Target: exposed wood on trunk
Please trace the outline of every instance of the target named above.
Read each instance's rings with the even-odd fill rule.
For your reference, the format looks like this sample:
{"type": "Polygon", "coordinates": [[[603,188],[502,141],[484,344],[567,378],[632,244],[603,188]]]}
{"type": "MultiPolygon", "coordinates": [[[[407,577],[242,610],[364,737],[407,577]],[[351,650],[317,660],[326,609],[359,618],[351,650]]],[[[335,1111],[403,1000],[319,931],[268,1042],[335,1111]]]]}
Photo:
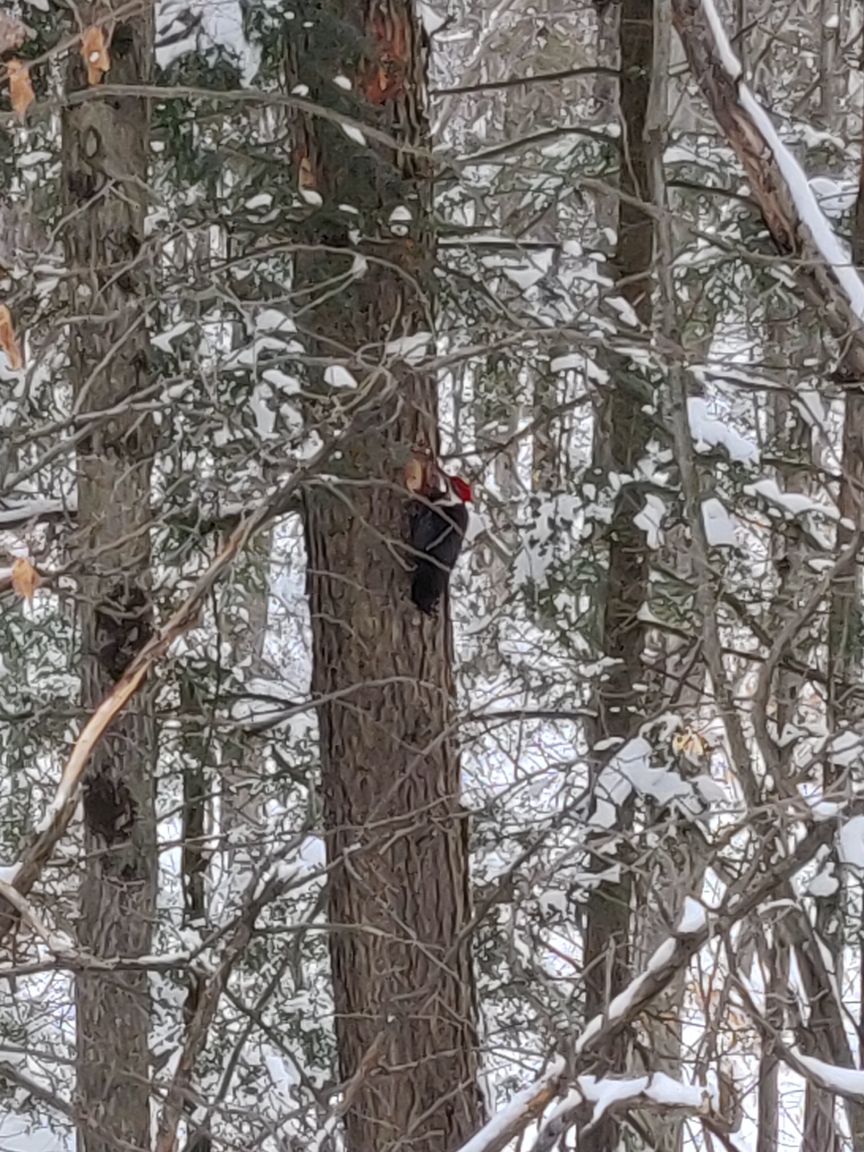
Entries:
{"type": "MultiPolygon", "coordinates": [[[[63,115],[63,178],[67,215],[62,232],[70,278],[71,312],[77,317],[69,343],[74,402],[79,411],[97,411],[120,403],[145,385],[149,365],[144,308],[151,285],[143,250],[149,151],[149,102],[128,95],[65,108],[63,115]]],[[[78,587],[82,643],[82,703],[89,712],[100,703],[147,641],[151,633],[149,516],[152,431],[149,417],[121,411],[78,445],[78,531],[73,545],[81,559],[78,587]]],[[[156,744],[151,693],[141,690],[94,753],[84,780],[84,835],[87,854],[81,886],[80,944],[96,956],[137,956],[150,952],[154,920],[157,863],[153,784],[156,744]]],[[[145,1148],[150,1140],[149,1051],[150,1002],[147,972],[85,972],[76,978],[77,1088],[82,1113],[99,1124],[99,1135],[88,1123],[78,1130],[84,1152],[113,1152],[117,1142],[145,1148]]],[[[128,84],[148,81],[153,53],[152,9],[144,3],[138,13],[114,26],[111,50],[113,79],[128,84]]],[[[88,87],[86,63],[74,48],[68,57],[67,90],[71,93],[88,87]]],[[[108,15],[110,6],[99,3],[81,9],[85,27],[108,15]]]]}
{"type": "MultiPolygon", "coordinates": [[[[466,814],[461,808],[459,756],[455,743],[448,606],[438,618],[422,618],[409,599],[403,472],[413,443],[438,449],[436,380],[386,353],[386,342],[432,328],[429,306],[431,251],[427,217],[428,171],[410,154],[346,143],[344,134],[321,121],[295,122],[296,180],[324,201],[306,224],[309,243],[326,242],[330,250],[298,260],[297,279],[313,303],[304,316],[306,329],[323,355],[362,353],[367,366],[385,360],[385,370],[354,369],[364,385],[363,434],[334,466],[335,482],[307,488],[305,521],[313,647],[313,695],[327,699],[318,709],[327,859],[335,867],[329,887],[329,918],[343,929],[330,935],[340,1070],[346,1083],[342,1106],[348,1152],[373,1152],[402,1144],[419,1152],[453,1152],[482,1122],[470,941],[460,936],[470,919],[466,814]],[[365,273],[327,299],[332,278],[349,271],[356,256],[347,227],[371,237],[361,249],[369,260],[365,273]],[[394,207],[411,213],[403,228],[391,229],[388,222],[394,207]],[[342,202],[361,212],[346,223],[335,208],[342,202]]],[[[308,83],[312,100],[339,100],[330,79],[322,80],[321,59],[342,60],[368,118],[413,145],[425,144],[424,53],[420,30],[408,0],[356,4],[333,0],[304,29],[307,42],[293,41],[292,83],[308,83]]]]}

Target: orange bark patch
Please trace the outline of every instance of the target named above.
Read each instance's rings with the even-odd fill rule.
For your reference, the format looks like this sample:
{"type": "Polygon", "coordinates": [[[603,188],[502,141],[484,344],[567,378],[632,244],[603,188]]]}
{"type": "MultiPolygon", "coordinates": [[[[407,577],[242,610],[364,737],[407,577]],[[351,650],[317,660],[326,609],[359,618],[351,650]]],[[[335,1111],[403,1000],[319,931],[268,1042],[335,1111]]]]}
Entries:
{"type": "Polygon", "coordinates": [[[88,84],[93,87],[101,82],[103,75],[109,71],[111,66],[109,53],[102,29],[94,25],[86,29],[81,38],[81,54],[87,68],[88,84]]]}
{"type": "Polygon", "coordinates": [[[36,569],[28,559],[19,557],[15,561],[12,567],[11,579],[12,589],[17,595],[31,604],[36,589],[41,582],[39,575],[36,569]]]}
{"type": "Polygon", "coordinates": [[[392,14],[379,14],[373,19],[371,31],[378,45],[377,57],[366,75],[363,91],[370,103],[381,105],[394,99],[405,90],[410,59],[410,37],[405,16],[396,17],[392,14]]]}
{"type": "Polygon", "coordinates": [[[35,98],[29,75],[29,68],[16,59],[7,62],[7,72],[9,81],[11,104],[20,122],[25,120],[27,110],[35,98]]]}
{"type": "Polygon", "coordinates": [[[23,358],[20,347],[15,337],[13,321],[8,307],[4,304],[0,304],[0,347],[6,353],[11,369],[18,372],[23,366],[23,358]]]}

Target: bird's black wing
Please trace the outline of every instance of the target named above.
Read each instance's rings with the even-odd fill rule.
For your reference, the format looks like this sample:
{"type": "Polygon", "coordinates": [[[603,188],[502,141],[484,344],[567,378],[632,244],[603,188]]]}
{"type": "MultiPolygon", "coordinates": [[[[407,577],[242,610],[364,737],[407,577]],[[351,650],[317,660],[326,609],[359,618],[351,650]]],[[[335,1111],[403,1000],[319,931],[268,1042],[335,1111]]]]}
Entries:
{"type": "Polygon", "coordinates": [[[445,509],[416,501],[411,511],[411,545],[417,552],[428,553],[432,551],[437,552],[439,547],[444,547],[448,553],[454,544],[457,555],[462,542],[464,528],[459,525],[459,507],[449,506],[445,509]]]}

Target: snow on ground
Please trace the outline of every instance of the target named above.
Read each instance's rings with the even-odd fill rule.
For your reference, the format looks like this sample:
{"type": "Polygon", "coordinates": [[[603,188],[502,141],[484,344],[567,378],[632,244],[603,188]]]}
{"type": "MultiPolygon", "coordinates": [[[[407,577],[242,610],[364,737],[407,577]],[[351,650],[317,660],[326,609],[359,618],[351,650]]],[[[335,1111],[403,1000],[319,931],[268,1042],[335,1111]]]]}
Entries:
{"type": "Polygon", "coordinates": [[[4,1152],[68,1152],[69,1145],[62,1141],[58,1135],[44,1127],[32,1127],[30,1121],[23,1117],[0,1114],[0,1149],[4,1152]]]}

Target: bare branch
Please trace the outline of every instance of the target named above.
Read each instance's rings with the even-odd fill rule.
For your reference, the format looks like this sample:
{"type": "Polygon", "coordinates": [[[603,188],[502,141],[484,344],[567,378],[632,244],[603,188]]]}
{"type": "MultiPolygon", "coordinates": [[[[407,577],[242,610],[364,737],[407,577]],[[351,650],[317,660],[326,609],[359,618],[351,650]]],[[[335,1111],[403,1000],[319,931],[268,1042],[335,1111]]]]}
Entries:
{"type": "MultiPolygon", "coordinates": [[[[750,871],[730,887],[718,913],[706,917],[695,930],[668,937],[657,949],[642,972],[612,1001],[605,1013],[592,1019],[575,1040],[572,1051],[577,1064],[581,1065],[608,1043],[610,1039],[632,1024],[658,994],[666,989],[678,973],[716,933],[723,932],[752,912],[807,863],[832,839],[834,828],[829,822],[815,824],[790,855],[764,869],[762,882],[756,885],[750,871]]],[[[539,1117],[570,1080],[562,1060],[533,1085],[520,1094],[463,1146],[460,1152],[499,1152],[539,1117]]]]}
{"type": "MultiPolygon", "coordinates": [[[[102,702],[90,718],[79,736],[63,771],[55,796],[33,840],[25,851],[16,871],[12,887],[23,896],[29,893],[73,817],[77,806],[79,789],[85,768],[94,749],[112,722],[135,694],[149,671],[166,653],[176,639],[197,624],[201,607],[210,591],[230,567],[255,532],[289,508],[296,490],[329,458],[337,443],[334,439],[322,447],[310,461],[239,524],[224,547],[196,583],[189,595],[157,634],[138,653],[112,691],[102,702]]],[[[8,934],[20,915],[0,893],[0,943],[8,934]]]]}
{"type": "Polygon", "coordinates": [[[251,939],[257,917],[265,906],[277,898],[294,877],[289,874],[282,877],[276,869],[263,885],[256,879],[247,894],[244,911],[225,947],[218,967],[205,984],[196,1010],[188,1025],[180,1057],[160,1116],[154,1152],[174,1152],[178,1129],[197,1062],[202,1053],[223,992],[233,969],[244,953],[251,939]]]}

